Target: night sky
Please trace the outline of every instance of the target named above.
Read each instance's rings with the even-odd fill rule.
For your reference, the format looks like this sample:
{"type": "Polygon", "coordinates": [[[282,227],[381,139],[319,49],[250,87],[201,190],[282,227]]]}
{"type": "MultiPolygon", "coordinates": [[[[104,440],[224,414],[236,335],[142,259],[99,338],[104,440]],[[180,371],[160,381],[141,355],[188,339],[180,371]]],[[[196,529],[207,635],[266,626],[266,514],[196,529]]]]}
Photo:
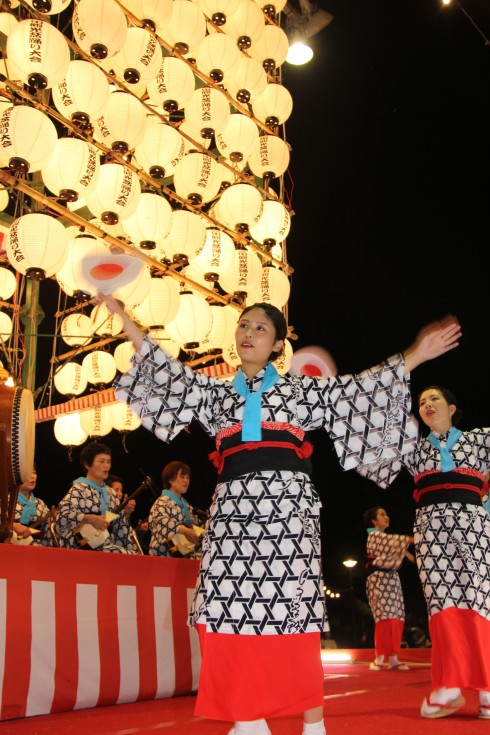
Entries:
{"type": "MultiPolygon", "coordinates": [[[[319,343],[331,352],[341,374],[361,370],[408,346],[422,326],[449,313],[457,315],[464,329],[460,348],[416,370],[411,378],[414,396],[428,383],[450,386],[463,408],[462,429],[488,425],[490,389],[488,374],[488,138],[490,105],[488,91],[490,49],[479,31],[457,5],[446,9],[436,0],[325,0],[319,5],[334,15],[334,21],[312,39],[315,56],[305,67],[283,66],[283,82],[293,94],[294,108],[285,130],[291,149],[291,164],[285,180],[287,199],[294,212],[287,248],[288,260],[294,269],[288,319],[298,337],[295,348],[319,343]]],[[[411,533],[414,510],[410,477],[403,472],[388,491],[380,491],[374,484],[340,468],[326,432],[312,433],[314,480],[321,497],[325,580],[341,590],[350,584],[342,560],[350,556],[362,562],[365,545],[364,509],[381,503],[392,518],[391,531],[411,533]]],[[[208,508],[216,477],[207,455],[214,448],[197,424],[166,446],[141,428],[124,438],[115,432],[101,439],[113,449],[113,471],[126,479],[129,493],[141,483],[140,466],[158,482],[165,462],[178,458],[190,463],[193,473],[188,499],[200,508],[208,508]]],[[[67,449],[54,441],[52,422],[37,425],[38,495],[56,503],[81,471],[76,448],[70,463],[67,449]]],[[[479,0],[460,1],[485,36],[490,36],[490,10],[479,0]]],[[[412,608],[423,609],[423,599],[413,566],[402,573],[412,608]]],[[[138,499],[137,514],[144,518],[153,499],[151,493],[138,499]]],[[[353,574],[354,589],[363,597],[362,563],[353,574]]]]}

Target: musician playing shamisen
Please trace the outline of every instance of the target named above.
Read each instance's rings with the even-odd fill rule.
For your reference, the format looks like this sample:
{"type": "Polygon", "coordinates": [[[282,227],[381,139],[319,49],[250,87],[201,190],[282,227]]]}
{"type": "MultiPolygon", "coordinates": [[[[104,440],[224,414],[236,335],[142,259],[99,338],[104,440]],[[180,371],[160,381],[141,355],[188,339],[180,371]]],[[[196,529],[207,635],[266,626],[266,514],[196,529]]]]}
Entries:
{"type": "Polygon", "coordinates": [[[183,462],[176,460],[167,464],[162,471],[163,490],[161,496],[154,502],[149,515],[149,529],[151,533],[151,538],[148,555],[163,556],[181,555],[187,558],[201,558],[200,536],[196,532],[196,527],[199,527],[199,518],[184,496],[188,489],[191,475],[191,468],[183,462]],[[174,546],[173,542],[176,534],[184,537],[185,547],[174,546]],[[176,552],[171,551],[175,548],[176,552]]]}
{"type": "Polygon", "coordinates": [[[111,449],[104,444],[93,442],[83,448],[80,454],[80,461],[86,472],[86,476],[79,477],[73,483],[71,488],[60,502],[58,516],[55,526],[61,548],[86,549],[116,553],[131,554],[138,553],[133,544],[129,519],[135,507],[135,500],[130,500],[121,512],[117,513],[119,502],[116,491],[105,483],[111,467],[111,449]]]}

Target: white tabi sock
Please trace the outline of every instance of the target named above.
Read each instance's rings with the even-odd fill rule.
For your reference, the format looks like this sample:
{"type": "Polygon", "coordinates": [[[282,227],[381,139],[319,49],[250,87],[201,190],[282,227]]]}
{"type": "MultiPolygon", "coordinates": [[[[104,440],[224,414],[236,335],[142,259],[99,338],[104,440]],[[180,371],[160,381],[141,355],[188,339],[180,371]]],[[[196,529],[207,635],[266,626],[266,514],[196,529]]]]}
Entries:
{"type": "Polygon", "coordinates": [[[457,699],[461,694],[461,688],[448,688],[442,687],[436,691],[432,692],[430,696],[429,707],[432,703],[437,704],[448,704],[453,701],[457,699]]]}
{"type": "Polygon", "coordinates": [[[375,659],[375,663],[379,666],[381,666],[383,664],[385,656],[383,655],[379,656],[376,656],[375,659]]]}
{"type": "Polygon", "coordinates": [[[326,735],[326,731],[324,721],[323,720],[313,723],[303,723],[303,735],[326,735]]]}
{"type": "Polygon", "coordinates": [[[249,721],[244,721],[236,722],[232,731],[233,735],[271,735],[265,719],[259,719],[261,720],[249,721]]]}
{"type": "Polygon", "coordinates": [[[490,708],[490,691],[479,690],[479,704],[484,707],[486,708],[490,708]]]}

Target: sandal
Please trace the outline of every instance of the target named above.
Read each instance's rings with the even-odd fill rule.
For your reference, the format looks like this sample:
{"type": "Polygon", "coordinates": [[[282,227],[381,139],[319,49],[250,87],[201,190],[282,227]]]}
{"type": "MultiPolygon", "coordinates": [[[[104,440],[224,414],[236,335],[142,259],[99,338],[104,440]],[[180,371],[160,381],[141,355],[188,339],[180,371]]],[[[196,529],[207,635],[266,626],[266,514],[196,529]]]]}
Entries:
{"type": "Polygon", "coordinates": [[[374,671],[381,671],[383,667],[381,666],[383,665],[378,665],[374,660],[369,666],[369,670],[374,671]]]}
{"type": "Polygon", "coordinates": [[[480,706],[479,709],[479,719],[490,720],[490,708],[482,706],[480,706]]]}
{"type": "Polygon", "coordinates": [[[428,700],[424,698],[421,708],[420,713],[422,717],[434,719],[436,718],[440,718],[454,714],[459,709],[465,704],[465,700],[463,696],[460,696],[454,700],[448,703],[436,703],[430,702],[430,694],[428,700]]]}
{"type": "Polygon", "coordinates": [[[400,662],[400,663],[394,665],[388,666],[388,669],[391,670],[407,671],[411,669],[408,668],[410,667],[405,664],[400,662]]]}

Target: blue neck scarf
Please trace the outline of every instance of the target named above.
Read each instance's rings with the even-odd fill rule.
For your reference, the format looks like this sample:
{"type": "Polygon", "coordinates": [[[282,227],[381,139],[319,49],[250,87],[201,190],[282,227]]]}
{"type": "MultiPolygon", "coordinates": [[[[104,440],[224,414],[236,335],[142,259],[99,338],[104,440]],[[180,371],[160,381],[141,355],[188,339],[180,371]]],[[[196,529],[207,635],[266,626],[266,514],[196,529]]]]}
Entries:
{"type": "Polygon", "coordinates": [[[192,524],[192,520],[189,509],[189,506],[186,500],[182,497],[180,497],[169,489],[164,489],[161,494],[163,496],[167,496],[182,509],[186,524],[192,524]]]}
{"type": "Polygon", "coordinates": [[[370,527],[366,529],[368,535],[378,530],[380,530],[375,527],[370,527]]]}
{"type": "Polygon", "coordinates": [[[269,362],[265,370],[260,389],[257,391],[250,391],[245,375],[240,367],[232,382],[234,388],[239,395],[245,398],[245,405],[242,424],[242,441],[261,441],[262,436],[261,429],[261,395],[276,383],[279,379],[279,374],[273,365],[269,362]]]}
{"type": "Polygon", "coordinates": [[[22,512],[20,519],[20,524],[26,525],[30,522],[32,517],[37,517],[37,509],[35,501],[35,497],[33,493],[30,494],[29,500],[23,493],[19,492],[17,502],[23,507],[22,512]]]}
{"type": "Polygon", "coordinates": [[[441,472],[448,472],[455,469],[455,465],[451,455],[450,456],[450,451],[463,432],[455,427],[451,427],[447,439],[445,446],[441,446],[440,441],[432,431],[428,436],[428,440],[434,447],[440,451],[441,465],[441,472]]]}
{"type": "Polygon", "coordinates": [[[107,488],[107,486],[104,482],[101,487],[86,477],[83,476],[76,479],[73,483],[83,483],[88,485],[99,493],[100,497],[101,511],[101,515],[104,516],[107,512],[109,508],[109,494],[107,488]]]}

